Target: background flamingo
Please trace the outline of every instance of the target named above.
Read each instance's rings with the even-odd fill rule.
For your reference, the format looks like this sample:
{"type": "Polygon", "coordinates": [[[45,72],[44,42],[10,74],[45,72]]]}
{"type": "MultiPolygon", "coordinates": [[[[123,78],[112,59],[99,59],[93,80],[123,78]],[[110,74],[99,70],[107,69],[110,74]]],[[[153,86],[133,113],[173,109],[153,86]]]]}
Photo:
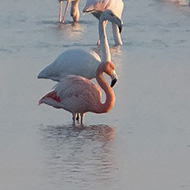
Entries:
{"type": "MultiPolygon", "coordinates": [[[[111,10],[117,17],[121,19],[123,11],[124,5],[124,4],[122,0],[87,0],[86,3],[86,4],[83,10],[84,13],[91,13],[98,19],[100,19],[100,15],[106,10],[111,10]]],[[[112,23],[113,37],[114,37],[115,45],[122,45],[122,41],[121,36],[118,29],[117,25],[114,23],[112,23]]]]}
{"type": "Polygon", "coordinates": [[[81,117],[81,125],[83,122],[84,115],[86,112],[101,113],[106,113],[112,109],[114,105],[115,101],[115,96],[114,92],[112,88],[117,81],[118,78],[116,74],[114,64],[108,61],[100,64],[97,69],[96,74],[96,79],[101,88],[103,89],[106,95],[106,99],[105,103],[101,103],[101,91],[99,87],[91,82],[90,80],[83,77],[79,76],[70,75],[62,79],[62,81],[56,86],[54,90],[44,96],[39,102],[39,104],[45,103],[46,104],[52,106],[56,108],[62,108],[72,113],[73,119],[73,124],[75,124],[77,114],[80,113],[81,117]],[[109,85],[104,79],[103,72],[110,76],[112,79],[111,87],[109,85]]]}
{"type": "Polygon", "coordinates": [[[65,22],[66,15],[68,11],[70,3],[71,3],[71,8],[70,13],[73,18],[73,21],[76,22],[78,21],[80,17],[79,6],[79,1],[81,0],[58,0],[59,2],[59,21],[60,23],[63,22],[61,23],[65,22]],[[63,1],[66,1],[67,2],[64,13],[61,12],[63,12],[62,8],[63,10],[63,1]]]}
{"type": "Polygon", "coordinates": [[[59,81],[64,77],[68,75],[79,75],[84,77],[90,79],[94,78],[96,74],[96,70],[101,61],[111,61],[111,58],[109,46],[107,39],[106,30],[105,26],[106,28],[105,20],[108,20],[117,24],[121,31],[122,25],[121,20],[115,16],[112,12],[113,11],[106,10],[102,15],[100,20],[99,21],[99,34],[101,43],[102,59],[94,52],[88,52],[84,50],[80,49],[74,49],[68,50],[61,54],[54,62],[49,65],[39,73],[38,78],[45,78],[55,80],[55,81],[59,81]]]}

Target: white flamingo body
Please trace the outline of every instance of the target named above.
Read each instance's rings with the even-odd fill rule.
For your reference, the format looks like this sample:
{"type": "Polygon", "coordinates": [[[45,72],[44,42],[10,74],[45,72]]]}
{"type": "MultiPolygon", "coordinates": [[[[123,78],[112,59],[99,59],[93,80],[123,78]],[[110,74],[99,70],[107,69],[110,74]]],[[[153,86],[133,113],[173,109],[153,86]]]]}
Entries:
{"type": "Polygon", "coordinates": [[[99,33],[101,44],[102,57],[100,60],[100,57],[94,52],[93,51],[89,52],[86,51],[81,49],[74,49],[68,50],[63,53],[52,63],[45,68],[39,73],[38,78],[53,79],[51,80],[59,81],[64,77],[68,75],[78,75],[90,79],[94,78],[96,74],[96,70],[99,64],[103,61],[111,61],[111,58],[109,46],[105,29],[106,29],[106,21],[104,20],[108,20],[115,23],[120,27],[121,27],[121,20],[117,17],[114,14],[113,16],[111,11],[106,11],[104,13],[99,21],[99,33]]]}
{"type": "MultiPolygon", "coordinates": [[[[91,13],[98,19],[100,19],[100,17],[103,12],[107,10],[111,10],[117,17],[121,19],[124,7],[124,4],[122,0],[87,0],[86,3],[86,4],[83,10],[84,13],[91,13]]],[[[122,45],[122,41],[117,25],[114,23],[112,23],[113,37],[114,37],[115,45],[122,45]]]]}
{"type": "Polygon", "coordinates": [[[79,75],[89,79],[95,78],[95,73],[98,66],[101,62],[100,57],[94,52],[93,51],[89,52],[86,51],[81,49],[72,49],[64,52],[52,63],[45,68],[39,73],[38,78],[42,78],[51,79],[55,81],[59,81],[64,77],[68,75],[79,75]]]}
{"type": "Polygon", "coordinates": [[[74,22],[77,22],[78,21],[80,17],[79,6],[79,1],[81,0],[58,0],[59,2],[59,21],[60,23],[63,22],[61,23],[65,22],[66,16],[67,13],[70,5],[71,3],[71,7],[70,14],[72,17],[74,22]],[[63,12],[62,8],[63,10],[63,1],[66,1],[67,2],[64,13],[61,12],[63,12]]]}

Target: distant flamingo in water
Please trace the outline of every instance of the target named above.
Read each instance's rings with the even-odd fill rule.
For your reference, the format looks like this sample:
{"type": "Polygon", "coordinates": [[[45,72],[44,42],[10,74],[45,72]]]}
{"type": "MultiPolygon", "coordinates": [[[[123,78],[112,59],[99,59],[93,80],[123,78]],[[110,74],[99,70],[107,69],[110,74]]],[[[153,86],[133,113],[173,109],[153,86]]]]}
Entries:
{"type": "MultiPolygon", "coordinates": [[[[121,19],[123,11],[124,5],[123,1],[121,0],[87,0],[86,3],[86,4],[83,10],[84,13],[91,13],[98,19],[100,19],[100,15],[105,11],[107,10],[111,10],[117,17],[121,19]]],[[[115,45],[122,45],[122,41],[121,36],[118,29],[117,25],[114,23],[112,23],[113,37],[114,37],[115,45]]]]}
{"type": "Polygon", "coordinates": [[[85,112],[102,113],[106,113],[112,109],[114,105],[115,101],[115,97],[114,92],[112,88],[117,81],[117,75],[115,71],[115,68],[113,63],[109,61],[103,62],[98,66],[96,73],[96,79],[101,88],[105,91],[106,97],[105,103],[101,103],[101,91],[99,87],[91,82],[90,80],[83,77],[79,76],[70,75],[62,79],[62,81],[56,86],[54,90],[45,95],[39,102],[39,104],[45,103],[46,104],[52,106],[56,108],[62,108],[72,113],[73,119],[73,124],[75,125],[77,115],[80,114],[81,118],[81,124],[83,124],[83,120],[85,112]],[[103,74],[104,72],[112,78],[111,88],[105,80],[103,74]]]}
{"type": "Polygon", "coordinates": [[[79,21],[80,16],[79,7],[79,1],[81,0],[58,0],[59,2],[59,21],[60,23],[64,23],[65,22],[67,11],[68,13],[69,6],[71,3],[71,8],[70,13],[73,18],[74,23],[75,22],[79,21]],[[61,12],[63,12],[62,8],[63,10],[63,1],[67,1],[67,2],[64,13],[61,12]]]}
{"type": "Polygon", "coordinates": [[[59,81],[64,77],[70,75],[79,75],[89,79],[95,78],[98,65],[103,61],[111,61],[111,58],[109,46],[107,39],[106,30],[106,22],[107,20],[114,23],[119,27],[121,32],[122,27],[122,23],[120,19],[114,15],[112,11],[108,10],[102,14],[100,19],[99,22],[99,35],[101,43],[101,49],[102,55],[101,59],[94,51],[89,52],[82,49],[71,49],[64,52],[52,63],[46,67],[39,73],[38,78],[53,79],[51,80],[59,81]]]}

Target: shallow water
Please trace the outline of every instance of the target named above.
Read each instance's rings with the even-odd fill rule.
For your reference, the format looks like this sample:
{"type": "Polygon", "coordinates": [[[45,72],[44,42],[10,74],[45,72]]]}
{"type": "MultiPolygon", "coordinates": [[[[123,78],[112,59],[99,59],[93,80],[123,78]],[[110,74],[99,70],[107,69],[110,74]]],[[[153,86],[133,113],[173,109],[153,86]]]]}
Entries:
{"type": "MultiPolygon", "coordinates": [[[[1,24],[0,31],[0,108],[1,112],[0,123],[0,189],[6,190],[27,189],[31,190],[90,189],[106,189],[153,190],[167,189],[178,190],[190,190],[190,130],[189,126],[190,120],[190,63],[190,34],[190,8],[165,0],[125,1],[125,10],[123,15],[124,25],[122,37],[124,43],[121,48],[112,47],[112,58],[115,64],[120,79],[114,89],[116,96],[116,104],[112,111],[106,114],[98,115],[89,113],[85,116],[85,127],[73,128],[71,124],[71,114],[61,110],[57,110],[47,106],[38,106],[38,100],[56,84],[49,80],[38,80],[37,75],[45,66],[55,60],[58,55],[69,48],[97,49],[96,42],[98,38],[97,21],[92,15],[82,15],[79,23],[74,25],[68,14],[66,24],[58,24],[58,1],[48,1],[44,2],[35,0],[27,2],[23,0],[11,1],[1,0],[0,5],[0,20],[1,24]]],[[[114,43],[109,25],[107,31],[111,47],[114,43]]],[[[80,10],[84,7],[85,1],[81,1],[80,10]]]]}

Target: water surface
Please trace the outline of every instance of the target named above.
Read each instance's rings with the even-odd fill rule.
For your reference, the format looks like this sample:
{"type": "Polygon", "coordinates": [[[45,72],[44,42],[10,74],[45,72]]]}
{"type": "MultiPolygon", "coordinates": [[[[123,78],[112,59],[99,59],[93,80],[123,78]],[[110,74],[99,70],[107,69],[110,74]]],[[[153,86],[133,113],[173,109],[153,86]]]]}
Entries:
{"type": "MultiPolygon", "coordinates": [[[[125,9],[123,16],[124,26],[122,34],[123,44],[121,48],[111,47],[112,56],[120,80],[114,88],[116,96],[116,104],[112,111],[106,114],[98,115],[90,113],[86,115],[84,127],[73,128],[71,124],[71,114],[61,110],[57,110],[44,105],[38,107],[38,100],[54,86],[55,82],[48,80],[38,80],[37,75],[45,66],[55,60],[58,55],[70,48],[80,48],[90,50],[98,50],[96,44],[98,37],[97,20],[91,15],[81,15],[80,23],[74,24],[68,14],[66,24],[58,24],[58,1],[48,1],[44,2],[35,0],[27,2],[23,0],[11,1],[1,0],[0,5],[0,20],[1,24],[0,31],[0,109],[1,113],[0,122],[0,188],[4,190],[34,190],[47,190],[74,189],[78,190],[93,189],[104,190],[108,189],[149,190],[171,189],[176,190],[190,190],[190,130],[189,126],[190,120],[190,66],[189,62],[190,58],[189,50],[190,46],[190,8],[165,0],[124,1],[125,9]]],[[[107,29],[110,46],[114,45],[110,24],[107,29]]],[[[84,7],[85,1],[81,1],[80,10],[84,7]]]]}

